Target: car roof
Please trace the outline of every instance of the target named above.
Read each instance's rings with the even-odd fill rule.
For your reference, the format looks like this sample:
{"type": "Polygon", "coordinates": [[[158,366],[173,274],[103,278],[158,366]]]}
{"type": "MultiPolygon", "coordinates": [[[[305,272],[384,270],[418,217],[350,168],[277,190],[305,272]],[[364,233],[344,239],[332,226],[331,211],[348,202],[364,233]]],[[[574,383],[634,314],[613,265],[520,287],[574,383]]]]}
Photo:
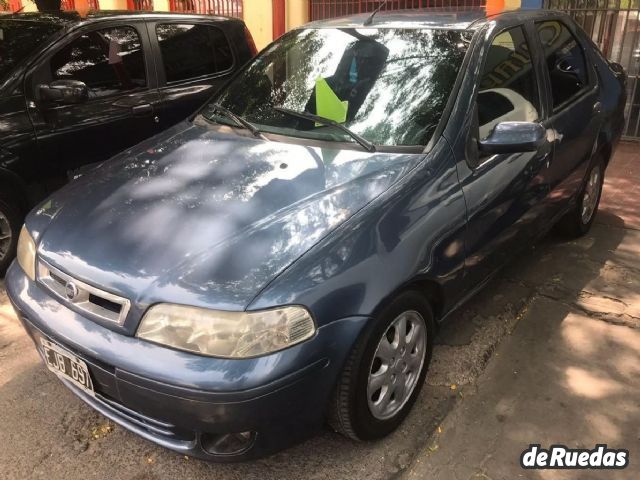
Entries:
{"type": "Polygon", "coordinates": [[[111,20],[130,19],[164,20],[171,19],[206,19],[216,21],[241,21],[240,19],[229,17],[188,13],[167,12],[131,11],[123,10],[98,10],[94,11],[90,11],[82,17],[77,11],[44,12],[31,12],[10,14],[0,16],[0,20],[10,20],[29,21],[39,23],[57,24],[70,27],[83,24],[88,24],[111,20]]]}
{"type": "MultiPolygon", "coordinates": [[[[377,13],[373,22],[369,27],[374,28],[427,28],[465,30],[474,30],[479,28],[490,21],[507,22],[521,22],[530,19],[541,19],[567,15],[560,12],[549,10],[532,10],[525,9],[511,10],[489,15],[484,8],[469,8],[462,10],[443,8],[427,8],[393,11],[382,11],[377,13]]],[[[317,21],[306,24],[303,28],[346,28],[363,27],[367,19],[371,16],[371,12],[368,13],[317,21]]]]}

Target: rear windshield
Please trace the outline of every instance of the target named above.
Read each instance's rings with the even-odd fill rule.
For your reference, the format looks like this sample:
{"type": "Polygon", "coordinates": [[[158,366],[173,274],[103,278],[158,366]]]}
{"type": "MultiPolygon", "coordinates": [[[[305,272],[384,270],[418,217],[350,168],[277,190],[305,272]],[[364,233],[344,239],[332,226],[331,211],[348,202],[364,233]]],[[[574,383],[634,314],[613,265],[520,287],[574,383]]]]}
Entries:
{"type": "MultiPolygon", "coordinates": [[[[327,118],[341,124],[372,143],[384,146],[414,146],[427,144],[433,134],[446,106],[469,43],[469,32],[429,29],[372,28],[297,29],[280,38],[255,60],[214,100],[227,109],[253,123],[263,132],[328,141],[353,141],[339,129],[278,111],[277,107],[327,118]]],[[[221,123],[229,122],[212,106],[202,112],[209,120],[221,123]]]]}
{"type": "Polygon", "coordinates": [[[52,35],[61,29],[60,25],[13,20],[0,20],[0,80],[3,80],[6,75],[21,62],[30,55],[44,42],[52,35]]]}

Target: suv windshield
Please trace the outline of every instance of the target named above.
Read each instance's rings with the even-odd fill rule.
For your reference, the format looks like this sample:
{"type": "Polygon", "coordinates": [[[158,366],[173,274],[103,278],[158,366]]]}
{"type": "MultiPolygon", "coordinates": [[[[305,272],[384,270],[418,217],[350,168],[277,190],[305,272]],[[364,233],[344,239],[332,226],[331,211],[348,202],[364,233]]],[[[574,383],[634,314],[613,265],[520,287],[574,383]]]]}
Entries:
{"type": "Polygon", "coordinates": [[[31,54],[32,54],[37,47],[51,35],[60,30],[61,26],[53,24],[13,20],[0,20],[0,81],[17,65],[31,54]]]}
{"type": "MultiPolygon", "coordinates": [[[[429,29],[369,28],[319,29],[299,29],[283,36],[247,67],[214,101],[252,124],[262,132],[329,141],[352,141],[359,137],[375,145],[390,146],[414,146],[428,143],[442,115],[469,43],[470,33],[462,31],[429,29]],[[322,122],[294,113],[311,114],[332,122],[322,122]]],[[[202,111],[207,119],[220,123],[231,123],[211,104],[202,111]]]]}

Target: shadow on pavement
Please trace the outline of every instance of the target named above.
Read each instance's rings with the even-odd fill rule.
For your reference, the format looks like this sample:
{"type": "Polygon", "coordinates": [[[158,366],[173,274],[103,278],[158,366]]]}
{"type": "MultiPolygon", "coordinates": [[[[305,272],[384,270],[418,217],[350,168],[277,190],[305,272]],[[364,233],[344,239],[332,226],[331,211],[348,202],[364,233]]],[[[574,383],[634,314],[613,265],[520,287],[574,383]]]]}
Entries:
{"type": "Polygon", "coordinates": [[[473,478],[536,478],[543,479],[638,478],[640,471],[638,436],[640,421],[640,279],[640,231],[625,228],[623,219],[609,211],[601,211],[590,234],[578,240],[565,242],[553,235],[539,245],[535,253],[510,266],[504,273],[504,277],[534,291],[532,300],[511,335],[500,346],[476,384],[463,391],[464,398],[447,418],[440,433],[432,437],[432,450],[419,455],[406,478],[462,479],[473,478]],[[521,453],[531,444],[553,445],[562,444],[572,448],[594,448],[597,443],[606,443],[612,448],[630,449],[631,466],[621,471],[522,470],[519,463],[521,453]]]}

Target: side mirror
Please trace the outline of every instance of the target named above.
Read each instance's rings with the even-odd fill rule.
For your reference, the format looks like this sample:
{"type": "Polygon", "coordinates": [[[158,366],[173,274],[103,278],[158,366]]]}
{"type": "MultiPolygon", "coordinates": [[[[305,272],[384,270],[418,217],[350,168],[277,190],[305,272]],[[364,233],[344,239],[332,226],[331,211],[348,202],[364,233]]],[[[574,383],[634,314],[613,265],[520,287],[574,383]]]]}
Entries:
{"type": "Polygon", "coordinates": [[[620,64],[616,62],[611,62],[610,61],[609,66],[611,70],[619,80],[622,80],[624,85],[626,86],[627,78],[627,74],[625,71],[624,67],[620,64]]]}
{"type": "Polygon", "coordinates": [[[532,122],[513,122],[510,121],[497,124],[487,138],[479,141],[479,151],[484,154],[503,154],[536,151],[543,145],[546,139],[546,133],[545,129],[541,124],[532,122]]]}
{"type": "Polygon", "coordinates": [[[625,74],[625,72],[624,68],[620,63],[614,62],[609,62],[609,65],[612,71],[616,74],[625,74]]]}
{"type": "Polygon", "coordinates": [[[38,95],[40,100],[48,104],[57,104],[61,105],[78,104],[85,102],[89,97],[87,85],[83,82],[74,80],[56,80],[47,85],[43,84],[38,86],[38,95]]]}

